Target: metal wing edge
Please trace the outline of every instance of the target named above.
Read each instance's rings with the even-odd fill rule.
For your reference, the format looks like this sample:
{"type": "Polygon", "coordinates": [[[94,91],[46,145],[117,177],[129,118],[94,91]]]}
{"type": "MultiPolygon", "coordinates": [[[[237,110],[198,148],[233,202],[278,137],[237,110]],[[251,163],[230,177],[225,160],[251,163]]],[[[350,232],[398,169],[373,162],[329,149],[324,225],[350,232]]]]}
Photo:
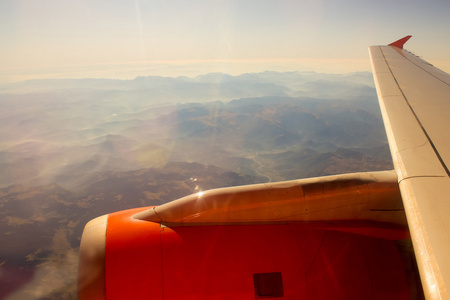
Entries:
{"type": "Polygon", "coordinates": [[[432,148],[432,143],[408,103],[403,90],[392,70],[400,67],[394,60],[386,59],[386,56],[395,56],[395,60],[408,60],[411,64],[411,68],[418,67],[437,78],[435,80],[448,81],[448,75],[425,61],[403,50],[403,45],[412,36],[407,36],[386,46],[373,46],[369,48],[374,78],[381,110],[403,201],[424,292],[427,299],[448,299],[447,287],[450,287],[450,273],[448,259],[450,244],[448,237],[449,231],[433,216],[434,210],[433,201],[441,206],[446,199],[442,194],[448,187],[448,175],[432,148]],[[437,200],[431,198],[433,193],[438,194],[437,200]],[[440,193],[433,190],[445,187],[440,193]],[[418,163],[410,163],[414,160],[418,163]]]}

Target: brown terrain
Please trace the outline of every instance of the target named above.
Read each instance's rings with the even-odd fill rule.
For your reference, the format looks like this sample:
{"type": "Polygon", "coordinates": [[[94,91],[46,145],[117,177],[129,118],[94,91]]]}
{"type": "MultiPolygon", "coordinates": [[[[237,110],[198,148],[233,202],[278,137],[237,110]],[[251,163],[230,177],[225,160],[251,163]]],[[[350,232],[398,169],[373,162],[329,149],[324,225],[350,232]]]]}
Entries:
{"type": "Polygon", "coordinates": [[[206,189],[352,172],[392,169],[392,165],[374,90],[367,74],[338,75],[265,72],[232,77],[222,74],[209,74],[192,79],[150,77],[138,78],[133,81],[83,80],[25,82],[5,90],[0,95],[0,240],[0,299],[76,299],[76,281],[78,250],[82,230],[87,221],[98,216],[119,210],[143,206],[158,205],[206,189]]]}

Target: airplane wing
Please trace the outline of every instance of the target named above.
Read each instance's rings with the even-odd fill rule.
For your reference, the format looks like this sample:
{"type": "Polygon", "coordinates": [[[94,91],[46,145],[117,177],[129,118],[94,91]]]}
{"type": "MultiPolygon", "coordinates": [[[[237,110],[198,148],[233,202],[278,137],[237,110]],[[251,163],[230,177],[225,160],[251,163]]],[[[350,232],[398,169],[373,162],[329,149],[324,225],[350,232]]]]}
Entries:
{"type": "Polygon", "coordinates": [[[403,49],[403,45],[412,36],[408,36],[387,46],[373,46],[369,48],[379,101],[401,193],[424,291],[426,299],[448,299],[450,287],[450,171],[450,76],[411,53],[403,49]]]}

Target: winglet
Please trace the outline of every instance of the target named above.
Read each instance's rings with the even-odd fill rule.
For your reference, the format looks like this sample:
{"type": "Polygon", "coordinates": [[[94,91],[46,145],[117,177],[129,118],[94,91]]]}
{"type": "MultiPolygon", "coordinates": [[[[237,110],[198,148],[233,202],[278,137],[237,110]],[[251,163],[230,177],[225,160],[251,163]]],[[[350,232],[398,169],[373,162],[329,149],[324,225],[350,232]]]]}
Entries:
{"type": "Polygon", "coordinates": [[[407,36],[406,36],[390,44],[389,45],[389,46],[393,46],[397,47],[401,49],[403,49],[403,45],[413,36],[409,35],[407,36]]]}

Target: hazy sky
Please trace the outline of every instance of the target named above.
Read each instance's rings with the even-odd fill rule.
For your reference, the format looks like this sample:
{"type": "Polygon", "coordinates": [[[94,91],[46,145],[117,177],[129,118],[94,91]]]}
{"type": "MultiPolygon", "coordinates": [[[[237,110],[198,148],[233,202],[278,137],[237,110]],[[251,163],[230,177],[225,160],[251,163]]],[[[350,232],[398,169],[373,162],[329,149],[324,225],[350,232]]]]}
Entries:
{"type": "Polygon", "coordinates": [[[346,72],[370,69],[367,46],[388,43],[409,34],[413,35],[406,48],[450,73],[450,0],[298,0],[292,1],[270,0],[210,0],[206,1],[192,0],[98,0],[94,1],[60,0],[1,0],[0,5],[0,82],[49,77],[54,78],[104,77],[109,78],[133,78],[138,75],[193,76],[206,72],[217,71],[235,74],[268,70],[314,70],[322,72],[346,72]]]}

